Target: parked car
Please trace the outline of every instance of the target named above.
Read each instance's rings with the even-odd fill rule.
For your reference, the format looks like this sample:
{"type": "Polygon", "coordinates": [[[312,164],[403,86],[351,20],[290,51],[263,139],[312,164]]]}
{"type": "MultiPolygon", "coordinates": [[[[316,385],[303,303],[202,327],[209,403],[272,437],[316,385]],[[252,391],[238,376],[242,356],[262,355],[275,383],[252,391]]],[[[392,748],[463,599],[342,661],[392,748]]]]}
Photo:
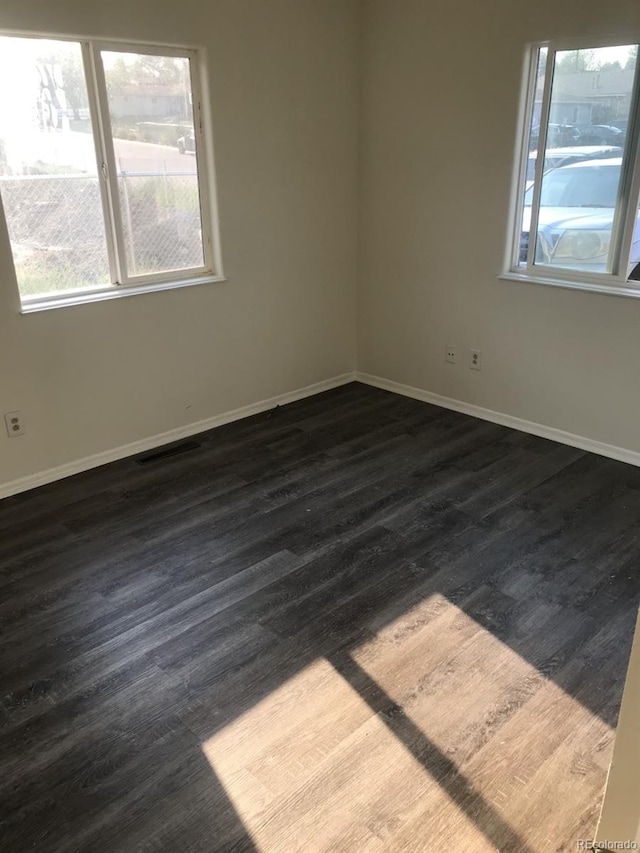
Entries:
{"type": "MultiPolygon", "coordinates": [[[[553,169],[576,162],[589,160],[622,156],[623,152],[622,148],[615,146],[582,146],[551,148],[546,149],[544,167],[545,173],[553,169]]],[[[537,157],[537,151],[532,151],[529,155],[527,169],[527,185],[535,179],[535,168],[537,157]]]]}
{"type": "Polygon", "coordinates": [[[611,122],[611,126],[618,128],[626,134],[628,129],[628,119],[617,119],[611,122]]]}
{"type": "Polygon", "coordinates": [[[195,135],[193,131],[190,131],[177,139],[177,147],[180,154],[191,153],[195,153],[195,135]]]}
{"type": "MultiPolygon", "coordinates": [[[[580,132],[576,126],[554,123],[549,123],[546,142],[548,147],[559,147],[580,144],[581,138],[580,132]]],[[[529,147],[531,150],[538,148],[539,133],[540,129],[539,126],[534,126],[531,131],[529,147]]]]}
{"type": "Polygon", "coordinates": [[[583,125],[578,128],[580,132],[580,143],[587,145],[615,145],[620,146],[624,144],[626,133],[618,127],[611,125],[583,125]]]}
{"type": "MultiPolygon", "coordinates": [[[[538,263],[596,272],[606,271],[621,170],[622,157],[581,161],[555,169],[545,174],[541,190],[536,257],[538,263]]],[[[526,263],[529,239],[533,185],[525,191],[520,250],[520,263],[526,263]]],[[[631,260],[636,264],[640,259],[640,216],[638,216],[632,245],[631,260]]]]}

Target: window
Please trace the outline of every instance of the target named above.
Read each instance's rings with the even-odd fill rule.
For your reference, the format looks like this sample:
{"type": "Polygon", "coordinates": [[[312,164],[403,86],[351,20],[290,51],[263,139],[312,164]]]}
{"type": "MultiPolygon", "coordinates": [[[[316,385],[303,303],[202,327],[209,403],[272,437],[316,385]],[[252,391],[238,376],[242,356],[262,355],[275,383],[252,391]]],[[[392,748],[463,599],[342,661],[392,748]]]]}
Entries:
{"type": "Polygon", "coordinates": [[[640,235],[638,137],[640,130],[640,85],[637,72],[638,43],[599,44],[549,43],[532,47],[527,75],[528,88],[523,119],[523,139],[516,186],[512,236],[508,251],[508,277],[640,295],[640,235]]]}
{"type": "Polygon", "coordinates": [[[191,50],[8,36],[0,38],[0,192],[23,306],[67,303],[86,299],[88,294],[106,296],[214,278],[215,247],[202,130],[197,57],[191,50]]]}

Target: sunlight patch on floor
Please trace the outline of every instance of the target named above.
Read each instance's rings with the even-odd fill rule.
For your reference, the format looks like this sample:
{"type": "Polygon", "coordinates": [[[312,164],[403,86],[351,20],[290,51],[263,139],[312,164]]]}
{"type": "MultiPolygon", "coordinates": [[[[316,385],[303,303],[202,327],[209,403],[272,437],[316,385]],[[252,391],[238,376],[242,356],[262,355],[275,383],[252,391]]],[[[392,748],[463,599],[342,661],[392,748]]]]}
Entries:
{"type": "MultiPolygon", "coordinates": [[[[614,730],[582,704],[470,616],[437,593],[381,627],[375,637],[350,652],[354,661],[403,711],[433,745],[455,763],[470,785],[516,832],[525,831],[538,811],[545,819],[532,822],[540,828],[537,837],[524,840],[540,845],[553,844],[557,797],[575,798],[577,814],[583,799],[598,798],[610,759],[614,730]]],[[[455,844],[459,833],[457,811],[443,790],[430,823],[439,842],[455,844]]],[[[425,820],[419,803],[412,816],[415,825],[425,820]]]]}
{"type": "Polygon", "coordinates": [[[258,849],[265,853],[275,851],[381,850],[399,821],[390,805],[398,779],[420,798],[435,784],[426,777],[422,768],[352,687],[324,660],[318,660],[204,743],[202,749],[258,849]]]}
{"type": "Polygon", "coordinates": [[[258,849],[264,853],[304,851],[343,851],[422,850],[430,842],[468,849],[481,853],[499,849],[475,826],[473,808],[465,810],[437,779],[442,771],[464,780],[486,813],[517,833],[529,828],[527,844],[551,844],[554,837],[553,807],[560,793],[581,809],[585,799],[599,796],[610,755],[612,733],[609,727],[480,624],[437,593],[381,627],[371,639],[339,657],[336,667],[320,658],[202,744],[203,751],[258,849]],[[389,699],[402,709],[408,735],[377,710],[389,699]],[[439,752],[449,769],[429,765],[439,752]],[[413,727],[416,743],[405,742],[413,727]],[[540,827],[536,838],[531,837],[531,825],[540,827]],[[549,771],[555,785],[549,791],[549,771]],[[533,817],[544,813],[546,823],[533,817]]]}

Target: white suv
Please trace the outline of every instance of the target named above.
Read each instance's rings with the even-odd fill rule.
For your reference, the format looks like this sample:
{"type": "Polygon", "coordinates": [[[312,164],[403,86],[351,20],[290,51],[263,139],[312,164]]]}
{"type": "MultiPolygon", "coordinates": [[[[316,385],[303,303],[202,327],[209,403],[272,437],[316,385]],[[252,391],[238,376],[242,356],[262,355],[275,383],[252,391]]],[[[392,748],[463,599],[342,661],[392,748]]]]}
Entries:
{"type": "MultiPolygon", "coordinates": [[[[540,202],[536,259],[538,263],[599,272],[606,272],[615,210],[618,196],[622,157],[577,162],[547,172],[543,177],[540,202]]],[[[520,250],[520,263],[526,263],[529,238],[533,185],[525,191],[520,250]]],[[[630,260],[634,263],[640,262],[640,218],[637,218],[630,260]]]]}

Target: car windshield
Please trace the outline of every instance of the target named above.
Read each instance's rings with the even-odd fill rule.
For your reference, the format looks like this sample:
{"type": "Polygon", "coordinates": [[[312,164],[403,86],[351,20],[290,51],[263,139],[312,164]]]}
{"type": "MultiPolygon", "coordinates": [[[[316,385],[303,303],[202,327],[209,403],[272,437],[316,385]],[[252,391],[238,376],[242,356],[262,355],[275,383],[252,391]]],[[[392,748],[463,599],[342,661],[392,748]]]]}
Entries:
{"type": "MultiPolygon", "coordinates": [[[[576,167],[564,167],[546,173],[543,179],[540,203],[540,207],[585,207],[614,208],[616,204],[620,174],[620,165],[592,165],[576,167]]],[[[531,206],[533,197],[533,186],[525,194],[525,206],[531,206]]]]}

